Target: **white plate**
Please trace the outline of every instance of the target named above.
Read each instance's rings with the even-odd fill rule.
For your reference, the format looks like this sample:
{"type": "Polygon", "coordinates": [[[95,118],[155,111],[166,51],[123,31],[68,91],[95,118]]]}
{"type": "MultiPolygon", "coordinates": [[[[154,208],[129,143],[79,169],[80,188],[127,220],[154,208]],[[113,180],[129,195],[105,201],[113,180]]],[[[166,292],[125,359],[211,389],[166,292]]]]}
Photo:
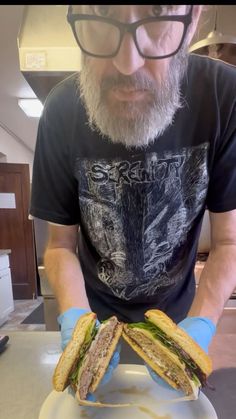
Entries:
{"type": "Polygon", "coordinates": [[[179,402],[175,404],[158,405],[158,401],[180,397],[184,394],[172,390],[166,389],[154,382],[150,377],[145,366],[141,365],[124,364],[120,364],[116,369],[110,382],[96,393],[98,401],[116,403],[137,403],[145,407],[145,412],[137,407],[110,408],[86,407],[79,406],[72,394],[66,390],[63,392],[52,391],[43,404],[38,419],[132,419],[132,415],[136,419],[217,419],[216,413],[212,405],[206,396],[201,392],[197,401],[191,401],[179,402]]]}

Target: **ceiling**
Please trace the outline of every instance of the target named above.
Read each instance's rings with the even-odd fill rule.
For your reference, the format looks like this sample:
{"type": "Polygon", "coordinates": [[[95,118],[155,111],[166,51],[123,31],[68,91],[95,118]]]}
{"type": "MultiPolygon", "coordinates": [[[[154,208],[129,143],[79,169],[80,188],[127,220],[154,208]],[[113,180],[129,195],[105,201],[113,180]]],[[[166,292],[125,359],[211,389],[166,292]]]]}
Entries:
{"type": "MultiPolygon", "coordinates": [[[[0,62],[0,126],[12,135],[16,139],[23,144],[34,153],[38,122],[38,118],[28,118],[19,107],[17,103],[17,98],[34,98],[35,94],[21,73],[19,66],[19,59],[17,43],[17,37],[23,14],[24,5],[0,5],[0,51],[1,55],[0,62]]],[[[236,6],[226,6],[225,26],[234,28],[236,19],[236,6]]],[[[209,31],[205,25],[204,32],[204,36],[209,31]]],[[[212,30],[212,25],[209,29],[212,30]]]]}
{"type": "Polygon", "coordinates": [[[20,72],[17,42],[17,37],[24,7],[23,5],[0,5],[0,52],[1,56],[0,61],[0,126],[25,145],[33,152],[35,147],[36,137],[38,122],[38,118],[31,118],[27,117],[18,105],[17,98],[34,98],[35,94],[20,72]]]}

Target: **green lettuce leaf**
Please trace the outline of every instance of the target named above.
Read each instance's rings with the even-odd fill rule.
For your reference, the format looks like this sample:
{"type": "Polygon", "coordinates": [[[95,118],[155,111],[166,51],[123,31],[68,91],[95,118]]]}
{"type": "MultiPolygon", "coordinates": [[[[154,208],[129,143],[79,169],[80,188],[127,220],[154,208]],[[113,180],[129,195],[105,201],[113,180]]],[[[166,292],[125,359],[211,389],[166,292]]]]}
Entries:
{"type": "Polygon", "coordinates": [[[95,325],[96,324],[92,324],[86,333],[84,342],[82,346],[81,345],[80,355],[77,361],[76,366],[71,373],[69,379],[69,381],[73,383],[74,384],[76,384],[79,371],[80,368],[84,357],[91,344],[95,337],[98,331],[95,325]]]}
{"type": "Polygon", "coordinates": [[[185,357],[183,354],[184,350],[175,342],[164,332],[158,327],[152,323],[148,321],[146,322],[131,323],[127,326],[131,328],[136,328],[145,329],[151,333],[155,339],[157,339],[172,352],[176,354],[179,358],[182,361],[189,367],[194,370],[198,368],[196,364],[190,358],[187,353],[185,357]]]}

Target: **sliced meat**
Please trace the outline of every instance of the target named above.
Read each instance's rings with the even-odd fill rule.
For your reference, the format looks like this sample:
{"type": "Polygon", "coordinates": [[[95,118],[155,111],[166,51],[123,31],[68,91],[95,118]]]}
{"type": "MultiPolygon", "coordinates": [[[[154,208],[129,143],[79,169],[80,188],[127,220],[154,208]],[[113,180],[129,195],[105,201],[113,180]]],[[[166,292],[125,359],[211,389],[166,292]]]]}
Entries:
{"type": "Polygon", "coordinates": [[[114,335],[117,327],[119,323],[116,318],[111,318],[108,322],[100,326],[100,328],[96,336],[85,357],[79,373],[77,388],[79,392],[80,397],[83,401],[86,397],[95,376],[101,371],[103,371],[103,367],[114,335]]]}
{"type": "Polygon", "coordinates": [[[141,351],[145,352],[149,359],[153,361],[161,370],[165,376],[166,376],[171,380],[176,383],[177,387],[182,390],[188,395],[192,394],[192,389],[190,384],[183,370],[170,359],[162,349],[158,347],[155,343],[140,331],[131,329],[126,329],[125,333],[135,342],[135,344],[139,346],[141,351]]]}

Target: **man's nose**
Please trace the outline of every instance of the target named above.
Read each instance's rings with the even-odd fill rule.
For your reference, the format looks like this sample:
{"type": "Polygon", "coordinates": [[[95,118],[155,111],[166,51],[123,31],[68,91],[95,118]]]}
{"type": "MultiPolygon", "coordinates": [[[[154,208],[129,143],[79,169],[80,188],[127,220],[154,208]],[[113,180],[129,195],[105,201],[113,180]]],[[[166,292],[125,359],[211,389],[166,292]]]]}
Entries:
{"type": "Polygon", "coordinates": [[[130,75],[134,73],[138,70],[145,64],[145,58],[141,57],[137,49],[133,38],[130,33],[126,33],[123,38],[120,48],[117,55],[112,59],[113,64],[119,72],[125,75],[130,75]]]}

